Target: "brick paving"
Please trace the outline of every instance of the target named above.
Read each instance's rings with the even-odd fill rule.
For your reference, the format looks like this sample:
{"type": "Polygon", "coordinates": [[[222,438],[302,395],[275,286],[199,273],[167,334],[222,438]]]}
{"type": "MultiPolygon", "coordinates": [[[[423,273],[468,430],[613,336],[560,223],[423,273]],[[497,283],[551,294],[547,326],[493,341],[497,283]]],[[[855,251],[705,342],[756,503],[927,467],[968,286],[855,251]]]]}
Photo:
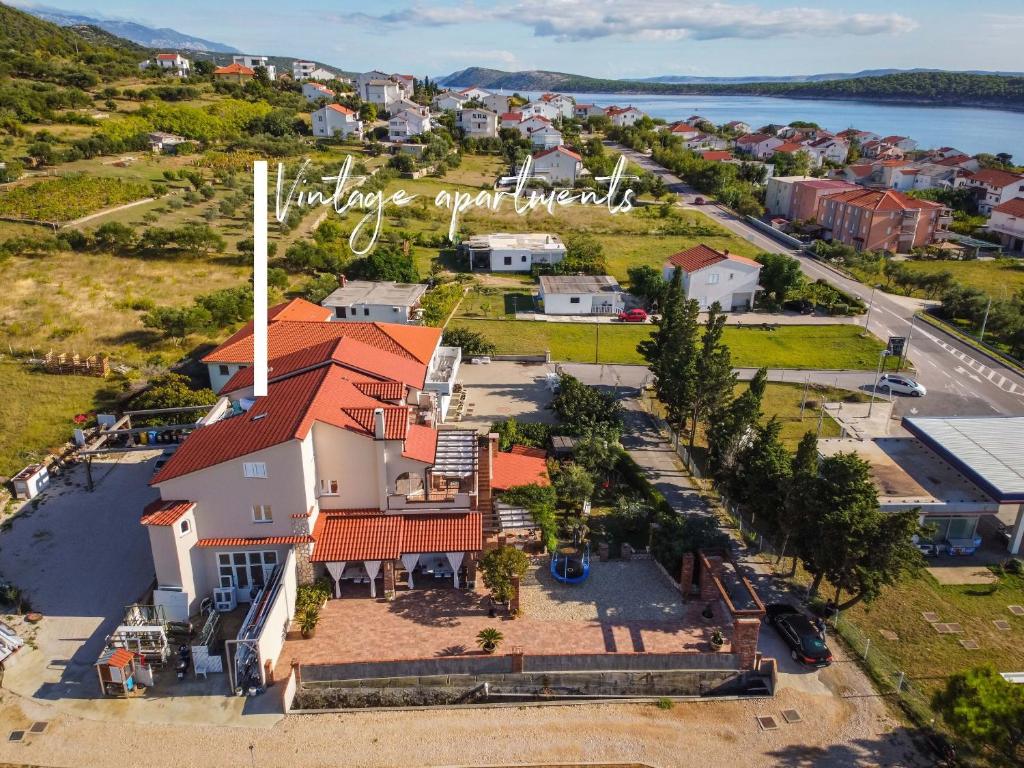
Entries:
{"type": "MultiPolygon", "coordinates": [[[[727,639],[729,634],[718,606],[713,620],[702,618],[703,603],[695,601],[683,606],[676,592],[676,605],[666,606],[663,576],[652,571],[651,562],[633,561],[629,563],[595,563],[595,573],[606,567],[610,581],[621,581],[628,572],[631,589],[620,591],[621,605],[599,604],[585,606],[586,591],[570,586],[523,591],[523,612],[518,619],[488,617],[488,599],[481,585],[475,593],[431,584],[411,590],[400,589],[394,602],[370,599],[363,591],[349,586],[341,599],[330,600],[323,609],[315,637],[306,641],[291,631],[279,659],[279,670],[285,672],[293,659],[306,664],[382,660],[394,660],[480,653],[475,642],[476,634],[485,627],[497,627],[504,635],[503,651],[519,645],[527,655],[577,653],[710,652],[709,638],[714,628],[722,626],[727,639]],[[584,618],[567,617],[547,602],[557,603],[563,600],[577,608],[583,604],[584,618]],[[643,611],[645,589],[653,596],[643,611]]],[[[596,595],[607,597],[611,592],[596,579],[596,595]]],[[[548,580],[530,574],[524,581],[528,584],[548,580]]]]}

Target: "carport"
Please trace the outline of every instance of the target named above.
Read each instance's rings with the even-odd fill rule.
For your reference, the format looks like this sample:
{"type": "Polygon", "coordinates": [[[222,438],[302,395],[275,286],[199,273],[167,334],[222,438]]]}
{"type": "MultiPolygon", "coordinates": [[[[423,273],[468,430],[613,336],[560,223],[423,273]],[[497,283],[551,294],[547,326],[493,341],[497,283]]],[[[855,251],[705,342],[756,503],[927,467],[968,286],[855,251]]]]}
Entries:
{"type": "Polygon", "coordinates": [[[1010,554],[1019,554],[1024,542],[1024,442],[1024,417],[965,417],[929,418],[907,417],[902,420],[904,427],[988,495],[1003,510],[1015,508],[1016,516],[1008,545],[1010,554]]]}

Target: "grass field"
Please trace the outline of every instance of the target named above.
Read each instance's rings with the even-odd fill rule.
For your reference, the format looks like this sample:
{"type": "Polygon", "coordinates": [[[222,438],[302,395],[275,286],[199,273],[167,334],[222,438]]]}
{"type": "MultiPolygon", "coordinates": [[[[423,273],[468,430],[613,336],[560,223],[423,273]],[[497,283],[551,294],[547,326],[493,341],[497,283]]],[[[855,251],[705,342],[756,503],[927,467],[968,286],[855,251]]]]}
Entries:
{"type": "MultiPolygon", "coordinates": [[[[795,451],[800,440],[807,431],[816,431],[819,413],[822,403],[842,401],[849,402],[860,402],[868,399],[861,393],[856,393],[843,389],[813,385],[808,386],[805,401],[803,385],[769,382],[762,401],[763,422],[775,415],[782,424],[780,438],[788,448],[795,451]],[[805,405],[801,419],[801,402],[805,405]]],[[[839,425],[826,414],[822,419],[820,438],[838,437],[841,431],[839,425]]],[[[744,382],[736,386],[736,394],[746,391],[748,384],[744,382]]]]}
{"type": "Polygon", "coordinates": [[[456,317],[500,319],[514,319],[516,312],[529,312],[535,310],[532,293],[534,289],[528,286],[521,288],[513,288],[482,286],[477,286],[467,294],[459,309],[456,317]]]}
{"type": "Polygon", "coordinates": [[[11,476],[27,464],[45,457],[48,451],[58,447],[72,438],[74,415],[102,408],[112,402],[111,384],[105,379],[76,376],[60,376],[31,371],[20,362],[5,359],[0,362],[0,392],[4,393],[0,401],[0,476],[11,476]]]}
{"type": "Polygon", "coordinates": [[[885,591],[872,604],[857,604],[843,615],[871,640],[872,648],[888,657],[896,667],[906,673],[911,684],[922,689],[926,695],[944,685],[947,675],[989,662],[1004,672],[1024,669],[1024,617],[1015,616],[1007,610],[1007,605],[1024,603],[1024,577],[1008,574],[1001,575],[995,584],[942,586],[926,571],[918,576],[885,591]],[[922,612],[935,612],[943,622],[961,624],[962,634],[940,635],[922,616],[922,612]],[[979,648],[967,651],[960,643],[960,639],[977,641],[979,648]],[[1008,632],[996,629],[993,620],[1004,620],[1012,626],[1008,632]],[[882,635],[881,630],[896,633],[897,640],[882,635]]]}
{"type": "MultiPolygon", "coordinates": [[[[742,368],[763,366],[777,368],[874,370],[883,344],[873,337],[861,337],[859,328],[848,325],[830,326],[783,326],[773,332],[752,328],[726,327],[724,337],[731,350],[733,366],[742,368]]],[[[553,359],[558,361],[633,364],[646,364],[635,348],[637,343],[650,335],[653,326],[612,324],[557,323],[522,321],[496,321],[455,318],[451,324],[471,328],[496,345],[499,354],[535,354],[550,350],[553,359]]]]}
{"type": "Polygon", "coordinates": [[[1024,259],[999,259],[993,260],[950,261],[908,261],[903,263],[912,271],[927,274],[932,274],[947,271],[951,273],[957,281],[966,286],[981,289],[995,298],[1008,298],[1024,288],[1024,259]]]}

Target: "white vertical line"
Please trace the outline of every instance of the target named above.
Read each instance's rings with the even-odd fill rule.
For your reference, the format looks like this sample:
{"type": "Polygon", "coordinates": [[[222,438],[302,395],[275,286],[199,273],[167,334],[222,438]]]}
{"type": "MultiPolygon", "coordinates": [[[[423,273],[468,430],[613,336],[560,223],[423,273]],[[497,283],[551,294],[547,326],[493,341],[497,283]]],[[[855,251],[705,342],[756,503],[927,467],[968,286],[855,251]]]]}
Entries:
{"type": "Polygon", "coordinates": [[[261,397],[267,395],[268,383],[267,318],[267,294],[268,182],[268,161],[254,161],[254,213],[253,217],[254,231],[254,279],[253,294],[254,300],[254,360],[254,396],[261,397]]]}

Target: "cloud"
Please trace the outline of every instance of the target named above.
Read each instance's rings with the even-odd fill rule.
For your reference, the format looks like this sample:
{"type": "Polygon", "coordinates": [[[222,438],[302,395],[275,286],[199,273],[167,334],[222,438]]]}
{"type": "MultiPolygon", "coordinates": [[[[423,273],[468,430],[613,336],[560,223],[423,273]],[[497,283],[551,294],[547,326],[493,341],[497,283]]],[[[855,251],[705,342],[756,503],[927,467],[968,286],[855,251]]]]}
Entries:
{"type": "Polygon", "coordinates": [[[716,2],[683,5],[679,0],[516,0],[485,8],[469,2],[454,6],[416,5],[381,15],[357,14],[357,20],[371,25],[402,26],[415,25],[435,27],[475,23],[513,23],[532,28],[534,35],[564,41],[576,41],[618,37],[664,40],[688,39],[707,40],[730,38],[756,39],[816,35],[873,35],[908,32],[918,27],[914,19],[895,13],[847,13],[795,6],[768,10],[755,5],[738,5],[716,2]]]}

